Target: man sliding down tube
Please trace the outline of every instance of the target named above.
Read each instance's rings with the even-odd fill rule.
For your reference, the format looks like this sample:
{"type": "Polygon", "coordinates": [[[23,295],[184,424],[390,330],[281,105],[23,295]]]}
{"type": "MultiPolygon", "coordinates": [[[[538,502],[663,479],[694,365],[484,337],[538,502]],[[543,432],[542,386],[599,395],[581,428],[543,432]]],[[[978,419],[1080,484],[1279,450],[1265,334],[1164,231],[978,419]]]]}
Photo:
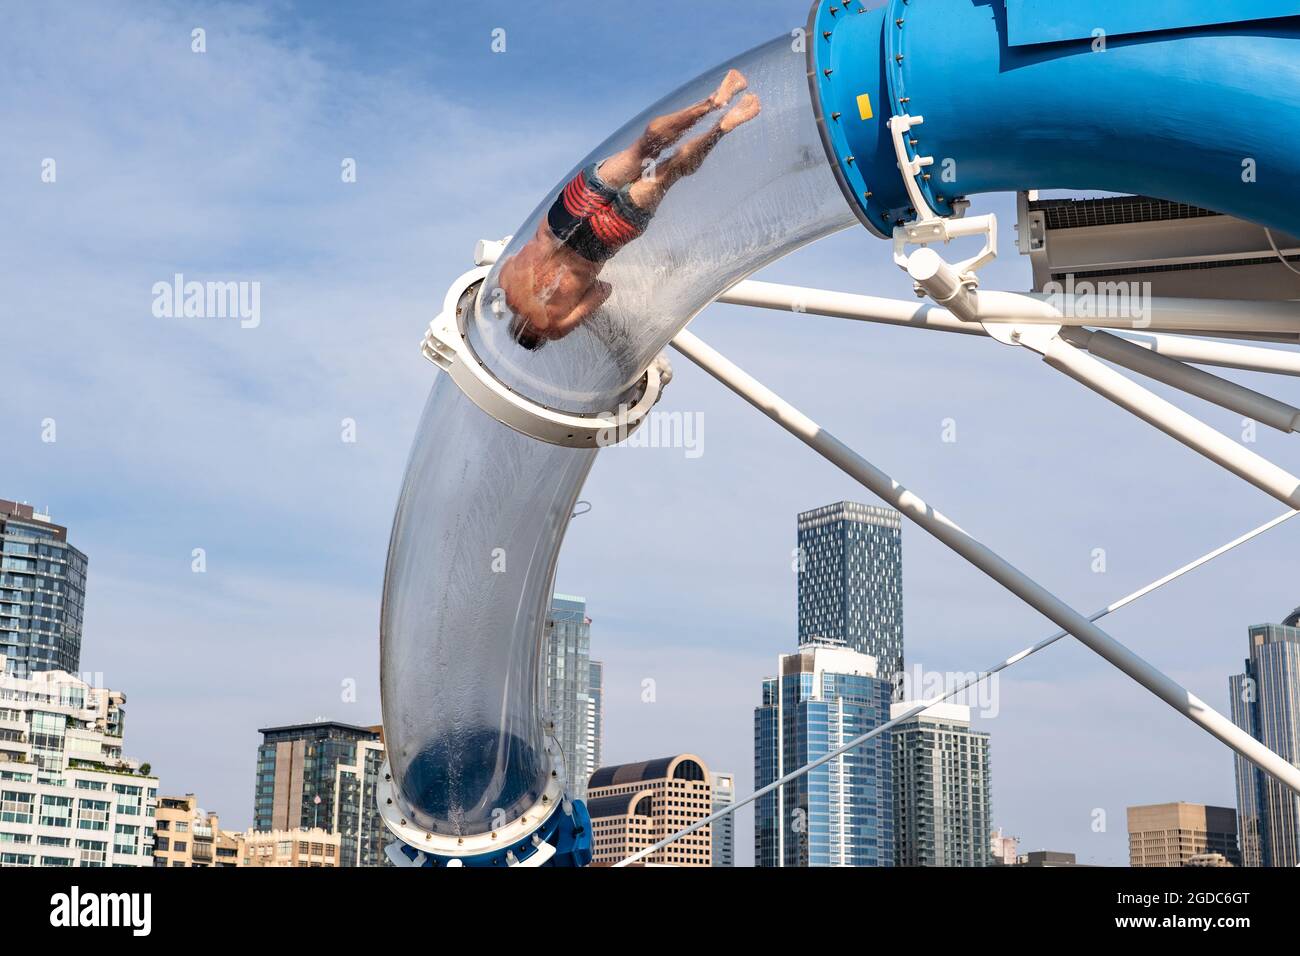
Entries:
{"type": "Polygon", "coordinates": [[[659,157],[705,116],[726,106],[749,85],[743,74],[733,68],[711,96],[683,110],[652,120],[637,141],[624,151],[582,170],[561,192],[533,238],[503,265],[498,282],[512,314],[511,334],[520,345],[529,350],[539,349],[549,340],[565,337],[603,305],[613,291],[609,283],[598,280],[605,263],[623,247],[643,234],[669,189],[683,178],[696,172],[723,136],[756,117],[762,109],[758,96],[746,93],[707,133],[688,141],[663,161],[659,157]]]}

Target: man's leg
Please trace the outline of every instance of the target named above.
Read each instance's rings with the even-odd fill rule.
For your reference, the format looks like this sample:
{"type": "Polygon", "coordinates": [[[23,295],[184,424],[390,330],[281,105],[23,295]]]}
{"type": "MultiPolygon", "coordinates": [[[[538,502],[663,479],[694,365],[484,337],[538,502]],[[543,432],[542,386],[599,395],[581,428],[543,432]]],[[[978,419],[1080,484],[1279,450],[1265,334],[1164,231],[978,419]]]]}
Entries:
{"type": "Polygon", "coordinates": [[[603,161],[599,168],[599,176],[614,189],[636,181],[644,174],[646,161],[656,159],[665,150],[674,144],[706,115],[727,105],[735,95],[746,88],[747,80],[740,72],[733,69],[726,76],[716,91],[709,97],[680,111],[652,119],[636,142],[623,151],[603,161]]]}
{"type": "Polygon", "coordinates": [[[658,165],[653,178],[643,178],[633,184],[629,191],[629,197],[636,206],[649,213],[654,213],[670,188],[683,178],[697,172],[709,154],[726,134],[756,117],[761,112],[761,102],[755,94],[748,94],[734,107],[708,132],[685,144],[669,158],[658,165]]]}

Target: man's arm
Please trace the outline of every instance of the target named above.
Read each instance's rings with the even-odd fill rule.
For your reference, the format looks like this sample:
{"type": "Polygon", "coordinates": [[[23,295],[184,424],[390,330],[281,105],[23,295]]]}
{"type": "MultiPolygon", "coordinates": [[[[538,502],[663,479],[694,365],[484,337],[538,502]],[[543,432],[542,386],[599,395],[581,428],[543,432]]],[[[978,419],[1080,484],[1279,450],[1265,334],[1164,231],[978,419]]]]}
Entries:
{"type": "Polygon", "coordinates": [[[545,332],[548,338],[556,339],[564,337],[598,310],[612,294],[612,287],[608,282],[597,281],[586,293],[575,308],[565,317],[545,332]]]}

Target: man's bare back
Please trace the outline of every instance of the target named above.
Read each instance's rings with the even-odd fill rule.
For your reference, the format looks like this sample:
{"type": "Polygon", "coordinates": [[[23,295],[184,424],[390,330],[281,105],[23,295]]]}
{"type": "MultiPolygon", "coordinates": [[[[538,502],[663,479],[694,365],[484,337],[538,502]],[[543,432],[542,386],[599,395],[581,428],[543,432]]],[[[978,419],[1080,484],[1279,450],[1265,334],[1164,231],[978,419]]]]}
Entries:
{"type": "Polygon", "coordinates": [[[564,188],[533,237],[501,267],[499,283],[512,317],[511,330],[519,344],[532,351],[571,332],[602,307],[613,291],[610,284],[598,279],[607,261],[643,233],[671,186],[696,172],[723,136],[756,117],[762,111],[759,97],[746,93],[709,131],[684,144],[664,160],[659,157],[706,115],[727,105],[748,86],[745,76],[732,69],[711,96],[682,111],[653,119],[635,143],[627,149],[583,170],[564,188]]]}

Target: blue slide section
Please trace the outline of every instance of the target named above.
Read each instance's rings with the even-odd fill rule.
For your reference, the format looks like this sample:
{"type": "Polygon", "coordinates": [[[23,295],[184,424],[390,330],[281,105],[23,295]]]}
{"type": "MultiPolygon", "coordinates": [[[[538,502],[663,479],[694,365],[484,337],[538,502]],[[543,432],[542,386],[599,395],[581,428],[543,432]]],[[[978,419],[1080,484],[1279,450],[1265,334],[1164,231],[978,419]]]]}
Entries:
{"type": "Polygon", "coordinates": [[[887,236],[895,223],[913,218],[898,172],[887,120],[903,112],[926,120],[912,130],[912,154],[935,157],[920,183],[934,209],[948,215],[952,199],[985,192],[1035,188],[1100,190],[1147,195],[1200,206],[1292,233],[1300,229],[1300,151],[1300,4],[1278,0],[1185,0],[1148,3],[1101,0],[896,0],[870,12],[855,0],[818,0],[810,21],[810,79],[825,139],[838,161],[841,183],[874,233],[887,236]]]}

